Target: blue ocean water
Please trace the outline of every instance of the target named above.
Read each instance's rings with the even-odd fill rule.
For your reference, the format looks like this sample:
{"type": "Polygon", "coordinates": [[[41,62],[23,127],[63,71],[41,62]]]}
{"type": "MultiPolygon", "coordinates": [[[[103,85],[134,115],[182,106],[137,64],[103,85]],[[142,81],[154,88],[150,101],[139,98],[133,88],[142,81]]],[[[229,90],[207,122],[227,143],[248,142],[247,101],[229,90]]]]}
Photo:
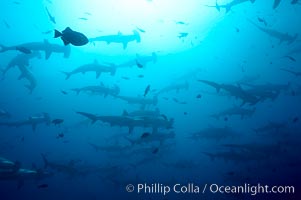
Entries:
{"type": "Polygon", "coordinates": [[[0,1],[0,67],[1,71],[0,94],[0,199],[43,199],[47,200],[60,199],[286,199],[297,199],[300,194],[300,135],[301,61],[300,24],[301,2],[294,0],[273,1],[241,0],[111,0],[64,1],[52,0],[36,1],[30,0],[0,1]],[[258,185],[269,186],[268,190],[255,190],[258,185]],[[235,191],[240,185],[245,190],[235,191]],[[230,189],[225,191],[227,185],[230,189]]]}

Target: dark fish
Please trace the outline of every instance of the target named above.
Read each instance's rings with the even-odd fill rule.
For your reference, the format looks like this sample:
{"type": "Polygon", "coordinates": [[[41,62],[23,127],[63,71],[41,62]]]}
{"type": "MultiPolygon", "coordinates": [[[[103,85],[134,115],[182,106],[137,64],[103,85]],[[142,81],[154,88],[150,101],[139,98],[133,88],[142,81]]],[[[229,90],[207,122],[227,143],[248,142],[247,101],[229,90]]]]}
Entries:
{"type": "Polygon", "coordinates": [[[224,121],[228,121],[228,117],[226,117],[225,116],[224,121]]]}
{"type": "Polygon", "coordinates": [[[65,95],[69,94],[66,92],[67,91],[61,90],[61,93],[65,95]]]}
{"type": "Polygon", "coordinates": [[[170,98],[164,97],[163,98],[164,100],[168,100],[170,98]]]}
{"type": "Polygon", "coordinates": [[[143,75],[138,75],[138,78],[143,78],[145,76],[143,75]]]}
{"type": "Polygon", "coordinates": [[[54,38],[56,38],[60,37],[64,43],[64,45],[73,44],[71,45],[77,46],[81,46],[86,45],[89,41],[87,37],[83,34],[79,32],[74,31],[70,28],[68,26],[62,33],[56,30],[55,29],[55,33],[54,38]]]}
{"type": "Polygon", "coordinates": [[[155,148],[152,152],[153,154],[157,154],[159,150],[159,148],[155,148]]]}
{"type": "Polygon", "coordinates": [[[189,113],[185,112],[184,111],[184,115],[187,115],[189,113]]]}
{"type": "Polygon", "coordinates": [[[296,62],[296,59],[294,57],[290,56],[286,55],[288,56],[284,56],[284,58],[288,58],[290,60],[294,62],[296,62]]]}
{"type": "Polygon", "coordinates": [[[240,29],[236,27],[235,28],[236,32],[239,33],[240,31],[240,29]]]}
{"type": "Polygon", "coordinates": [[[199,94],[195,97],[199,99],[203,96],[200,94],[199,94]]]}
{"type": "Polygon", "coordinates": [[[140,64],[136,58],[135,62],[136,60],[136,64],[138,68],[143,68],[143,65],[141,63],[140,64]]]}
{"type": "Polygon", "coordinates": [[[21,3],[17,1],[12,2],[17,5],[19,5],[21,3]]]}
{"type": "Polygon", "coordinates": [[[32,53],[30,49],[20,46],[17,46],[16,49],[17,50],[25,54],[31,54],[32,53]]]}
{"type": "Polygon", "coordinates": [[[146,132],[144,133],[139,137],[143,138],[141,139],[146,138],[150,136],[150,133],[146,132]]]}
{"type": "Polygon", "coordinates": [[[148,94],[150,90],[150,85],[148,85],[145,90],[144,95],[145,98],[147,94],[148,94]]]}
{"type": "Polygon", "coordinates": [[[178,37],[179,39],[184,38],[188,36],[188,33],[184,32],[180,32],[182,33],[179,33],[178,37]]]}
{"type": "Polygon", "coordinates": [[[36,187],[39,189],[41,189],[48,188],[48,184],[41,184],[36,187]]]}
{"type": "Polygon", "coordinates": [[[62,119],[56,119],[52,120],[52,123],[56,125],[58,125],[64,122],[64,120],[62,119]]]}

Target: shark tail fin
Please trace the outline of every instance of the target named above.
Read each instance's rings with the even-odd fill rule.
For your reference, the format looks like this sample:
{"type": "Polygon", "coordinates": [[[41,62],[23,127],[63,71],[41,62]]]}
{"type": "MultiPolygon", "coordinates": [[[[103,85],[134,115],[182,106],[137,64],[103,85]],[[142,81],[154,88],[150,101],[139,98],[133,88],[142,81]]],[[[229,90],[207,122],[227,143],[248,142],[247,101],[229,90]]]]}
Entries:
{"type": "Polygon", "coordinates": [[[153,63],[156,63],[157,61],[157,54],[154,52],[152,53],[153,63]]]}
{"type": "Polygon", "coordinates": [[[134,35],[136,38],[136,42],[139,43],[141,42],[141,37],[138,31],[137,30],[133,30],[134,35]]]}
{"type": "Polygon", "coordinates": [[[9,48],[1,44],[0,45],[0,53],[4,52],[9,50],[9,48]]]}
{"type": "Polygon", "coordinates": [[[55,29],[54,32],[54,38],[57,38],[62,36],[62,33],[55,29]]]}
{"type": "Polygon", "coordinates": [[[219,13],[220,11],[220,7],[217,0],[216,1],[216,3],[215,8],[216,8],[219,13]]]}
{"type": "Polygon", "coordinates": [[[274,0],[273,9],[276,9],[279,5],[281,1],[282,0],[274,0]]]}
{"type": "Polygon", "coordinates": [[[62,71],[60,72],[66,75],[65,81],[66,80],[68,80],[70,78],[71,74],[70,72],[66,72],[62,71]]]}
{"type": "Polygon", "coordinates": [[[111,65],[112,69],[111,74],[113,77],[116,73],[117,67],[115,65],[111,65]]]}
{"type": "Polygon", "coordinates": [[[125,110],[123,110],[122,116],[128,116],[129,115],[127,111],[125,110]]]}
{"type": "Polygon", "coordinates": [[[47,159],[46,160],[46,155],[45,154],[41,154],[44,164],[44,168],[46,169],[47,168],[49,163],[47,159]]]}

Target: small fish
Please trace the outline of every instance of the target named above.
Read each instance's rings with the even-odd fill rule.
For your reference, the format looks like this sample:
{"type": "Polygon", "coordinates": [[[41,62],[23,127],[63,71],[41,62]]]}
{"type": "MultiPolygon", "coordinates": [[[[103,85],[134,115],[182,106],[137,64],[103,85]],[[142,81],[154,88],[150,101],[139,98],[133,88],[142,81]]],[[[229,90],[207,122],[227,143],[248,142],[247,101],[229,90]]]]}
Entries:
{"type": "Polygon", "coordinates": [[[159,148],[155,148],[152,152],[153,154],[157,154],[159,150],[159,148]]]}
{"type": "Polygon", "coordinates": [[[240,29],[236,27],[235,28],[236,32],[239,33],[240,31],[240,29]]]}
{"type": "Polygon", "coordinates": [[[83,14],[91,16],[92,14],[90,12],[86,12],[83,14]]]}
{"type": "Polygon", "coordinates": [[[199,99],[203,96],[200,94],[199,94],[195,97],[198,99],[199,99]]]}
{"type": "Polygon", "coordinates": [[[36,187],[39,189],[41,189],[48,188],[48,184],[41,184],[36,187]]]}
{"type": "Polygon", "coordinates": [[[80,17],[82,18],[77,18],[81,20],[87,21],[88,19],[84,17],[80,17]]]}
{"type": "Polygon", "coordinates": [[[150,85],[148,85],[145,89],[144,96],[145,98],[147,94],[148,94],[150,90],[150,85]]]}
{"type": "Polygon", "coordinates": [[[169,98],[167,97],[163,97],[164,100],[169,100],[169,98]]]}
{"type": "Polygon", "coordinates": [[[177,103],[179,103],[179,100],[177,98],[173,98],[173,101],[177,103]]]}
{"type": "Polygon", "coordinates": [[[140,78],[144,78],[144,75],[139,75],[136,77],[140,78]]]}
{"type": "Polygon", "coordinates": [[[141,63],[140,64],[136,58],[135,62],[136,60],[136,64],[138,68],[143,68],[143,65],[141,63]]]}
{"type": "Polygon", "coordinates": [[[10,29],[11,28],[9,24],[4,20],[3,21],[3,22],[7,29],[10,29]]]}
{"type": "Polygon", "coordinates": [[[125,80],[130,80],[130,78],[128,77],[122,76],[121,78],[125,80]]]}
{"type": "Polygon", "coordinates": [[[69,94],[66,92],[67,91],[61,90],[61,93],[65,95],[69,94]]]}
{"type": "Polygon", "coordinates": [[[12,2],[17,5],[19,5],[21,3],[17,1],[12,2]]]}
{"type": "Polygon", "coordinates": [[[186,32],[183,32],[179,33],[178,37],[179,39],[184,38],[188,36],[188,33],[186,32]]]}
{"type": "Polygon", "coordinates": [[[182,114],[186,115],[189,113],[185,112],[182,114]]]}
{"type": "Polygon", "coordinates": [[[16,49],[17,50],[25,54],[31,54],[32,53],[30,49],[20,46],[17,46],[16,49]]]}
{"type": "Polygon", "coordinates": [[[265,19],[263,18],[257,17],[258,21],[262,23],[264,23],[265,26],[267,26],[267,23],[265,19]]]}
{"type": "Polygon", "coordinates": [[[50,21],[55,24],[56,24],[56,21],[54,15],[53,17],[46,6],[45,8],[50,21]]]}
{"type": "Polygon", "coordinates": [[[48,34],[52,33],[52,30],[50,30],[42,32],[42,34],[48,34]]]}
{"type": "Polygon", "coordinates": [[[226,117],[225,116],[224,121],[228,121],[228,117],[226,117]]]}
{"type": "Polygon", "coordinates": [[[146,138],[150,136],[150,133],[146,132],[144,133],[139,137],[143,138],[141,139],[146,138]]]}
{"type": "Polygon", "coordinates": [[[296,59],[294,57],[290,56],[286,55],[288,56],[284,56],[284,58],[288,58],[290,60],[294,62],[296,62],[296,59]]]}
{"type": "Polygon", "coordinates": [[[142,33],[143,33],[147,32],[145,30],[140,28],[136,26],[136,29],[142,33]]]}
{"type": "Polygon", "coordinates": [[[176,24],[181,25],[186,25],[188,24],[182,21],[176,21],[176,24]]]}
{"type": "Polygon", "coordinates": [[[184,101],[181,102],[179,102],[179,104],[183,104],[183,105],[188,103],[184,101]]]}
{"type": "Polygon", "coordinates": [[[63,123],[65,121],[62,119],[56,119],[52,120],[52,122],[54,125],[58,125],[63,123]]]}

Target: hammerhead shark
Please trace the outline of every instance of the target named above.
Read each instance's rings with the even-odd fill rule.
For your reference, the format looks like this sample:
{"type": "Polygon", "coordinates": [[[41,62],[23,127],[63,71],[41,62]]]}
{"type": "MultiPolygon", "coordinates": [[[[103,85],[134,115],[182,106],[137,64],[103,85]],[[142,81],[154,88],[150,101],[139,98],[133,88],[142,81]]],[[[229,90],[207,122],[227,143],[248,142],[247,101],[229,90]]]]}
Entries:
{"type": "Polygon", "coordinates": [[[19,127],[23,126],[28,125],[32,126],[32,130],[35,131],[38,124],[42,124],[45,123],[46,125],[50,125],[51,123],[50,117],[48,113],[43,113],[42,115],[38,115],[32,116],[27,119],[18,121],[0,122],[0,127],[1,125],[4,126],[15,127],[19,127]]]}
{"type": "Polygon", "coordinates": [[[248,20],[249,22],[258,28],[258,29],[272,37],[277,38],[275,39],[279,39],[280,45],[283,42],[287,42],[287,44],[292,44],[295,40],[296,42],[296,40],[298,36],[298,34],[296,34],[293,36],[292,36],[287,33],[283,33],[276,30],[271,29],[263,27],[260,26],[254,23],[253,21],[249,20],[248,20]]]}
{"type": "Polygon", "coordinates": [[[45,59],[48,60],[52,53],[63,53],[65,58],[68,58],[70,55],[71,50],[69,45],[67,46],[63,46],[55,44],[49,43],[46,39],[42,42],[33,42],[27,43],[11,46],[5,46],[1,44],[0,45],[0,53],[5,52],[11,50],[17,50],[30,55],[31,51],[44,51],[45,53],[45,59]]]}
{"type": "Polygon", "coordinates": [[[216,1],[216,5],[212,6],[207,5],[207,7],[213,7],[217,9],[219,12],[221,8],[225,8],[226,9],[226,13],[228,13],[231,9],[232,7],[248,1],[251,1],[249,2],[253,3],[256,1],[254,0],[234,0],[226,4],[220,5],[218,4],[217,0],[216,1]]]}
{"type": "Polygon", "coordinates": [[[114,43],[119,43],[123,44],[123,49],[126,49],[129,42],[136,41],[138,43],[142,42],[141,41],[141,38],[139,32],[137,30],[133,30],[133,34],[131,35],[124,35],[120,32],[119,31],[117,35],[109,35],[101,36],[93,38],[90,38],[89,41],[92,42],[103,41],[107,43],[107,44],[114,43]]]}

